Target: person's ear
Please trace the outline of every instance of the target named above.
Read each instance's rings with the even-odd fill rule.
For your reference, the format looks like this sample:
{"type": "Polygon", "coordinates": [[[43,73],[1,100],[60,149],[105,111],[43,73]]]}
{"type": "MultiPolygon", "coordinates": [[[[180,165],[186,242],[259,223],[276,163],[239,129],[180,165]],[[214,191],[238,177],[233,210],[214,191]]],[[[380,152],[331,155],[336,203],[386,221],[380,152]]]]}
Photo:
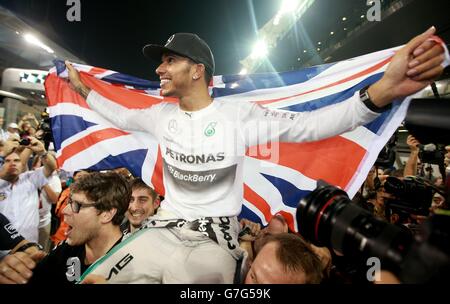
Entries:
{"type": "Polygon", "coordinates": [[[205,72],[205,68],[204,64],[196,64],[196,70],[193,76],[193,79],[196,80],[202,77],[201,76],[202,74],[203,76],[205,72]]]}
{"type": "Polygon", "coordinates": [[[161,201],[159,196],[158,196],[154,199],[153,204],[154,209],[158,208],[161,202],[161,201]]]}
{"type": "Polygon", "coordinates": [[[102,211],[101,215],[101,223],[105,224],[112,221],[113,217],[116,215],[117,211],[117,209],[115,208],[110,209],[112,210],[102,211]]]}

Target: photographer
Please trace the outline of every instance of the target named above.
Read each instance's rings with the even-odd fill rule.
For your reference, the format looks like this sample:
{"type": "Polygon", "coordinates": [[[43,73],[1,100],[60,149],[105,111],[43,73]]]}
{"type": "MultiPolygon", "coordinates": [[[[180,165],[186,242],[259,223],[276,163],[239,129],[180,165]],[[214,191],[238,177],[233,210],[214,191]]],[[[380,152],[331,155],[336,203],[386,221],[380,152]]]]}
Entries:
{"type": "Polygon", "coordinates": [[[41,114],[41,120],[42,121],[38,122],[38,125],[36,133],[36,138],[44,142],[44,146],[48,151],[50,144],[51,143],[53,142],[53,138],[51,128],[51,123],[49,115],[45,110],[41,114]]]}
{"type": "MultiPolygon", "coordinates": [[[[38,227],[39,223],[38,204],[38,190],[48,183],[48,179],[56,168],[56,159],[51,155],[47,154],[43,144],[34,137],[29,137],[30,140],[21,153],[19,148],[12,149],[4,158],[4,164],[0,171],[0,191],[3,195],[1,197],[0,212],[4,214],[25,238],[33,242],[38,242],[38,227]],[[34,171],[23,172],[26,167],[25,161],[32,153],[41,155],[44,166],[34,171]]],[[[18,140],[16,137],[11,145],[18,145],[18,140]]]]}
{"type": "MultiPolygon", "coordinates": [[[[372,259],[378,261],[377,271],[387,270],[393,274],[389,278],[395,278],[404,283],[424,283],[441,282],[450,275],[450,215],[448,211],[441,211],[427,219],[421,226],[421,232],[420,237],[413,237],[410,232],[399,226],[390,224],[375,217],[367,211],[352,203],[344,191],[320,180],[317,188],[307,197],[300,201],[297,211],[297,220],[299,232],[316,246],[326,246],[336,253],[350,259],[359,265],[358,272],[369,281],[376,280],[375,276],[370,274],[367,266],[372,259]]],[[[388,189],[401,183],[404,191],[417,200],[417,202],[405,201],[399,201],[389,204],[389,208],[396,207],[403,211],[408,210],[412,213],[428,211],[425,192],[417,189],[425,189],[420,181],[407,182],[396,179],[392,181],[388,178],[384,186],[388,189]],[[411,191],[415,186],[417,190],[411,191]]],[[[405,198],[405,194],[395,193],[400,197],[405,198]]],[[[381,280],[392,282],[385,277],[381,280]]]]}
{"type": "Polygon", "coordinates": [[[18,124],[20,130],[20,134],[21,138],[25,138],[29,136],[35,136],[36,130],[37,125],[38,127],[38,122],[35,116],[31,113],[26,113],[21,119],[18,124]]]}

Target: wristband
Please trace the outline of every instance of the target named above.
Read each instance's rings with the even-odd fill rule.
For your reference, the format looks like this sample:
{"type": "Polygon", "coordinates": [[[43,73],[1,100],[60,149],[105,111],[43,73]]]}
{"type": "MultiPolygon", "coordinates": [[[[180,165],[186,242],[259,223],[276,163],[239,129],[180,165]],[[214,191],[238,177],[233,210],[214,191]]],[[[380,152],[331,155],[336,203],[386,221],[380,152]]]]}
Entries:
{"type": "Polygon", "coordinates": [[[23,252],[27,249],[31,247],[36,247],[40,250],[43,251],[44,249],[40,244],[33,242],[28,242],[17,249],[16,252],[23,252]]]}
{"type": "Polygon", "coordinates": [[[389,104],[381,108],[374,104],[370,97],[368,93],[368,88],[371,86],[369,85],[360,90],[360,100],[364,103],[366,107],[372,111],[377,113],[381,113],[386,111],[392,108],[392,106],[393,105],[389,104]]]}

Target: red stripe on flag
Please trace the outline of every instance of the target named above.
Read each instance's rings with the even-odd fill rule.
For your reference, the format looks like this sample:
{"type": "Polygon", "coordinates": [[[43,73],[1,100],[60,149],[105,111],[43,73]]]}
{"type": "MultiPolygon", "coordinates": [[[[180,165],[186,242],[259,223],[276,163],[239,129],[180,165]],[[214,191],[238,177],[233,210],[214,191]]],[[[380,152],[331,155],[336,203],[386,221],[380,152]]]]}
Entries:
{"type": "Polygon", "coordinates": [[[366,150],[352,141],[340,136],[337,136],[323,140],[305,143],[278,143],[280,148],[273,152],[266,146],[250,147],[247,152],[247,155],[257,159],[269,161],[295,170],[306,176],[315,180],[319,179],[323,179],[329,183],[339,186],[344,189],[357,171],[357,169],[362,159],[366,155],[366,150]],[[248,155],[251,150],[252,155],[248,155]],[[277,152],[277,155],[272,154],[277,152]]]}
{"type": "Polygon", "coordinates": [[[162,158],[160,147],[159,144],[158,146],[157,159],[155,165],[152,176],[151,181],[155,189],[154,190],[159,194],[163,196],[165,195],[165,188],[163,182],[162,158]]]}
{"type": "Polygon", "coordinates": [[[253,101],[260,105],[267,104],[287,99],[304,95],[310,93],[319,91],[328,88],[347,82],[366,75],[371,73],[379,69],[391,61],[392,57],[389,57],[383,61],[365,70],[333,83],[308,91],[297,94],[290,96],[274,99],[257,101],[253,101]]]}
{"type": "Polygon", "coordinates": [[[297,231],[297,229],[294,224],[295,224],[294,219],[293,213],[292,215],[291,213],[284,211],[279,211],[277,213],[282,215],[286,221],[288,225],[290,230],[293,231],[297,231]]]}
{"type": "Polygon", "coordinates": [[[122,86],[115,86],[95,78],[84,72],[80,72],[81,78],[84,83],[88,86],[103,96],[129,109],[143,109],[158,104],[162,102],[177,102],[179,99],[171,98],[163,98],[163,99],[153,96],[144,94],[140,94],[127,89],[122,86]]]}
{"type": "Polygon", "coordinates": [[[116,129],[110,128],[105,129],[93,132],[86,136],[80,139],[65,147],[61,151],[61,155],[57,158],[58,164],[61,167],[67,159],[92,146],[102,141],[113,138],[129,134],[129,133],[116,129]]]}
{"type": "MultiPolygon", "coordinates": [[[[272,219],[273,215],[271,211],[270,205],[260,196],[244,183],[244,198],[253,205],[259,209],[264,216],[265,219],[268,223],[272,219]]],[[[294,224],[294,218],[292,214],[288,212],[284,211],[278,211],[277,213],[282,215],[285,219],[289,227],[293,231],[297,231],[297,230],[294,224]]]]}
{"type": "Polygon", "coordinates": [[[92,67],[89,72],[90,74],[94,75],[101,74],[109,70],[101,68],[96,67],[92,67]]]}
{"type": "Polygon", "coordinates": [[[257,208],[261,211],[264,216],[266,221],[269,222],[272,216],[270,207],[268,203],[260,196],[244,183],[244,197],[247,201],[251,203],[257,208]]]}
{"type": "Polygon", "coordinates": [[[78,105],[85,108],[89,108],[85,100],[81,96],[71,89],[67,81],[59,77],[55,73],[51,73],[46,77],[45,84],[45,89],[47,97],[48,102],[48,106],[53,106],[59,103],[70,102],[78,105]]]}

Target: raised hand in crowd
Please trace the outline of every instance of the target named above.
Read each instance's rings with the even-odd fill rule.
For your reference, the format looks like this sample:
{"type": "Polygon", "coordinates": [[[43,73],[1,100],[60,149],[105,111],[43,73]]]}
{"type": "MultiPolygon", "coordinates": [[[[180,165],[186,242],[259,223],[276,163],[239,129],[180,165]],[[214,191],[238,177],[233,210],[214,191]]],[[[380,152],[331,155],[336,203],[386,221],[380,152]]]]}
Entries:
{"type": "Polygon", "coordinates": [[[56,168],[56,160],[52,153],[47,153],[47,152],[43,143],[34,137],[29,135],[28,139],[30,140],[30,144],[24,147],[28,148],[24,150],[21,154],[21,158],[23,159],[24,157],[29,158],[31,154],[31,152],[33,152],[37,155],[43,156],[42,157],[42,162],[44,166],[44,173],[48,178],[56,168]]]}
{"type": "Polygon", "coordinates": [[[406,142],[412,152],[417,152],[419,149],[420,142],[412,135],[408,135],[406,142]]]}
{"type": "Polygon", "coordinates": [[[3,141],[3,147],[1,151],[0,152],[0,156],[4,157],[5,156],[9,154],[12,150],[18,147],[19,147],[20,137],[16,134],[11,134],[7,140],[5,141],[3,141]]]}
{"type": "Polygon", "coordinates": [[[417,173],[417,168],[418,158],[419,148],[420,142],[412,135],[408,135],[407,140],[406,142],[409,147],[411,151],[410,155],[405,165],[404,170],[404,176],[415,176],[417,173]]]}

